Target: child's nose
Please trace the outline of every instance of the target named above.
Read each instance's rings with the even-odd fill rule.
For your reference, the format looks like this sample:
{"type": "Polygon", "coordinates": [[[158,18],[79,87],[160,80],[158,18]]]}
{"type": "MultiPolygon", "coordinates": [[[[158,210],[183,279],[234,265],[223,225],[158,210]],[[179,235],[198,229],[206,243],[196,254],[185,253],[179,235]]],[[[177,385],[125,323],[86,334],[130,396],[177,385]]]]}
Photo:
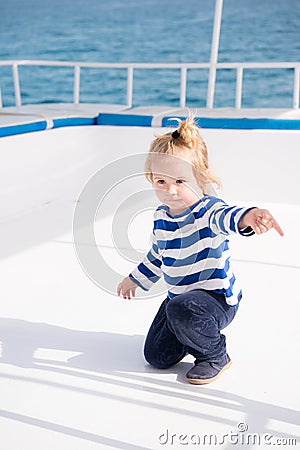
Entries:
{"type": "Polygon", "coordinates": [[[169,184],[168,188],[167,189],[168,193],[171,194],[177,194],[177,190],[175,185],[173,184],[169,184]]]}

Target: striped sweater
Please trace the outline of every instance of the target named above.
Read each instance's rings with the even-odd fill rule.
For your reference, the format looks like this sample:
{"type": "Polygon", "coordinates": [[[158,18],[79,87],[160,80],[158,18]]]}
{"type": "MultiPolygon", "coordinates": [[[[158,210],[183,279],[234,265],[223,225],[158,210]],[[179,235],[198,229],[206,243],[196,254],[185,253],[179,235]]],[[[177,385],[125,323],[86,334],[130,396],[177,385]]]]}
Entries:
{"type": "Polygon", "coordinates": [[[205,195],[195,204],[179,215],[174,216],[170,214],[169,209],[166,205],[161,205],[155,210],[153,232],[151,237],[152,245],[150,250],[143,260],[131,273],[129,277],[144,290],[149,290],[163,275],[168,291],[169,298],[196,289],[204,289],[218,293],[225,294],[226,300],[229,305],[236,305],[241,297],[241,291],[231,268],[228,234],[237,233],[248,237],[255,233],[250,226],[240,231],[238,227],[240,219],[250,208],[227,205],[224,201],[213,196],[205,195]]]}

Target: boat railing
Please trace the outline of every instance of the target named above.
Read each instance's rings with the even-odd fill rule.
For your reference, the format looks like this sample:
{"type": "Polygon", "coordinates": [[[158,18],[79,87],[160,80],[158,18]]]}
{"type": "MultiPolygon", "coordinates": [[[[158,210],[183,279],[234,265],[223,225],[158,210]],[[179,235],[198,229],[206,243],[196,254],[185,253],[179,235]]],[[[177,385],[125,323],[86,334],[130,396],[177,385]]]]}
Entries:
{"type": "MultiPolygon", "coordinates": [[[[82,62],[39,60],[5,60],[0,62],[0,66],[11,66],[14,89],[15,106],[22,106],[22,98],[19,75],[19,66],[26,66],[70,67],[74,68],[73,83],[73,104],[80,104],[80,76],[82,68],[107,69],[125,69],[127,72],[127,106],[132,108],[133,102],[134,71],[141,69],[165,69],[180,70],[180,86],[179,107],[186,107],[187,75],[187,71],[191,69],[209,69],[209,78],[206,104],[206,108],[213,108],[216,79],[216,70],[233,69],[236,71],[235,95],[235,109],[242,109],[243,78],[245,70],[252,69],[288,69],[293,70],[294,77],[293,90],[293,108],[298,110],[299,106],[300,76],[300,62],[221,62],[213,63],[209,62],[205,63],[116,63],[94,62],[82,62]]],[[[1,92],[0,90],[0,107],[2,107],[1,92]]]]}

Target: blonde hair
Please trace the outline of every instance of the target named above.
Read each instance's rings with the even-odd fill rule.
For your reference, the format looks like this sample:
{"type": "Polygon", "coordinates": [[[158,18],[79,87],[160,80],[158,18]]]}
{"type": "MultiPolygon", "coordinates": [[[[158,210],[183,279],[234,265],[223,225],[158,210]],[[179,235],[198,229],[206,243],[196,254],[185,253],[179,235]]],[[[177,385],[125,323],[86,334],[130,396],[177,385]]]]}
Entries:
{"type": "Polygon", "coordinates": [[[200,129],[196,124],[193,117],[190,116],[184,120],[177,118],[171,119],[177,121],[178,125],[177,129],[162,135],[156,135],[150,146],[149,152],[145,164],[145,175],[148,181],[152,183],[153,181],[153,176],[151,168],[152,161],[155,154],[160,154],[175,155],[180,157],[180,153],[189,149],[191,153],[191,160],[195,177],[200,181],[203,189],[205,191],[204,185],[210,183],[216,184],[219,189],[221,187],[221,183],[219,179],[210,173],[210,170],[208,162],[208,152],[207,147],[200,133],[200,129]]]}

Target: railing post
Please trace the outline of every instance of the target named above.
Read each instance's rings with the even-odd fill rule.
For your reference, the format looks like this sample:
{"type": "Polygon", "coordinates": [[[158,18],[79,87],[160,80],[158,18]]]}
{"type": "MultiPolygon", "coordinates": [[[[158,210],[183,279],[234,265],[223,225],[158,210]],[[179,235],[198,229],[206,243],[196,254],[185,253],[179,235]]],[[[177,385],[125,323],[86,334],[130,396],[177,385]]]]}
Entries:
{"type": "Polygon", "coordinates": [[[79,104],[80,92],[80,67],[79,65],[75,65],[74,68],[74,81],[73,98],[74,104],[79,104]]]}
{"type": "Polygon", "coordinates": [[[210,65],[208,86],[207,99],[206,108],[213,108],[215,88],[216,74],[216,65],[218,60],[218,56],[220,33],[221,26],[222,12],[223,0],[216,0],[214,18],[213,33],[211,49],[210,65]]]}
{"type": "Polygon", "coordinates": [[[182,67],[181,70],[180,90],[180,107],[184,108],[186,105],[186,92],[187,74],[187,69],[186,67],[182,67]]]}
{"type": "Polygon", "coordinates": [[[133,70],[134,70],[132,66],[129,66],[127,69],[127,105],[130,109],[132,107],[133,97],[133,70]]]}
{"type": "Polygon", "coordinates": [[[239,109],[241,108],[242,100],[242,92],[243,74],[243,67],[238,67],[236,73],[236,91],[235,104],[235,108],[239,109]]]}
{"type": "Polygon", "coordinates": [[[294,82],[293,101],[293,107],[294,109],[298,109],[299,107],[299,100],[300,82],[300,66],[298,65],[294,67],[294,82]]]}
{"type": "Polygon", "coordinates": [[[18,66],[15,62],[12,66],[13,78],[14,87],[15,103],[17,107],[20,107],[21,105],[21,96],[19,79],[18,66]]]}

